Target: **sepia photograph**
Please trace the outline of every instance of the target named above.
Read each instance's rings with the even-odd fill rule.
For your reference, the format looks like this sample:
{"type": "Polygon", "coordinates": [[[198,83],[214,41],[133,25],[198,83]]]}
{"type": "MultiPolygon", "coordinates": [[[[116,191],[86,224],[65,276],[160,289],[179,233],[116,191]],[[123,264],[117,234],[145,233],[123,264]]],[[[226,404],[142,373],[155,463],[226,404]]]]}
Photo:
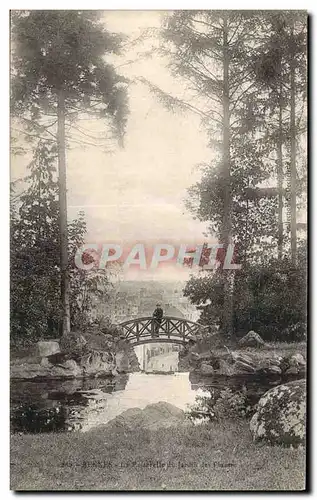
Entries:
{"type": "Polygon", "coordinates": [[[10,10],[10,315],[10,490],[31,492],[106,491],[307,492],[306,383],[308,364],[307,345],[308,185],[307,181],[308,13],[302,10],[44,10],[10,10]]]}

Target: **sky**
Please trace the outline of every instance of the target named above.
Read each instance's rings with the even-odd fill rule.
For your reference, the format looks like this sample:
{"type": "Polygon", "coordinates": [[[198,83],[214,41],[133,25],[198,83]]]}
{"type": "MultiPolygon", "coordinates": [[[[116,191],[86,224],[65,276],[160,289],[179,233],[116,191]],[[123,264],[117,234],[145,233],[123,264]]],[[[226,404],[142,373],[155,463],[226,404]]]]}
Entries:
{"type": "MultiPolygon", "coordinates": [[[[142,76],[166,92],[183,99],[187,92],[184,81],[173,77],[167,67],[169,61],[152,52],[152,57],[143,57],[158,43],[155,36],[150,36],[139,44],[126,46],[123,55],[108,58],[120,74],[129,78],[131,82],[128,87],[130,113],[128,119],[124,150],[116,146],[109,155],[102,147],[74,145],[67,153],[68,218],[75,219],[79,211],[84,211],[87,224],[86,242],[96,244],[119,243],[124,249],[124,254],[136,243],[142,243],[148,248],[157,243],[171,243],[178,247],[182,244],[197,245],[206,241],[206,224],[194,219],[185,207],[188,188],[200,180],[199,163],[212,161],[214,153],[207,145],[206,133],[201,126],[199,118],[190,112],[174,114],[163,107],[144,84],[135,80],[142,76]]],[[[125,34],[132,41],[138,38],[146,28],[159,29],[165,11],[104,11],[103,20],[108,31],[125,34]]],[[[124,279],[187,280],[189,272],[188,268],[180,269],[175,266],[162,266],[156,271],[144,271],[133,265],[124,275],[124,279]]],[[[11,162],[11,180],[22,178],[26,173],[26,167],[31,157],[13,156],[11,162]]],[[[106,123],[91,121],[79,123],[88,134],[97,131],[106,132],[106,123]]],[[[208,243],[216,243],[215,238],[209,234],[208,243]]]]}
{"type": "MultiPolygon", "coordinates": [[[[67,152],[68,218],[73,219],[81,209],[85,212],[88,230],[86,242],[108,243],[115,241],[127,246],[136,241],[147,243],[155,242],[200,243],[207,239],[203,236],[206,226],[193,218],[184,205],[188,188],[200,178],[197,164],[210,158],[211,153],[206,144],[207,139],[200,125],[199,118],[191,114],[174,114],[164,108],[142,83],[129,84],[129,96],[130,114],[128,120],[124,151],[117,148],[110,155],[95,147],[77,147],[67,152]]],[[[180,95],[183,91],[181,84],[175,81],[166,67],[167,61],[156,56],[145,59],[139,56],[140,52],[150,50],[153,41],[148,41],[114,60],[119,72],[132,79],[142,76],[174,95],[180,95]]],[[[136,39],[143,28],[159,27],[162,13],[154,11],[109,11],[103,16],[109,31],[119,32],[136,39]]],[[[157,273],[139,273],[135,266],[125,278],[130,279],[187,279],[188,272],[175,269],[161,270],[157,273]]],[[[26,158],[12,158],[11,171],[12,180],[22,175],[25,170],[26,158]]],[[[103,125],[88,123],[92,130],[103,125]]]]}

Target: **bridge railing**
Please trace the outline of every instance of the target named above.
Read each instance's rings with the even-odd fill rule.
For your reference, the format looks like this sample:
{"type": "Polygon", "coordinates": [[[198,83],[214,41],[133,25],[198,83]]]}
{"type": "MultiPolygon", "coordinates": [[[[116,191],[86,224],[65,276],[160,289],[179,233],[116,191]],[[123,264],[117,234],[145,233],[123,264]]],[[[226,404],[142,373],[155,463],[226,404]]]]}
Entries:
{"type": "Polygon", "coordinates": [[[150,342],[166,342],[185,343],[190,340],[194,340],[198,332],[206,328],[205,326],[187,319],[170,316],[164,316],[160,322],[151,316],[146,317],[136,318],[121,323],[119,326],[123,329],[128,341],[133,344],[138,344],[150,342]]]}

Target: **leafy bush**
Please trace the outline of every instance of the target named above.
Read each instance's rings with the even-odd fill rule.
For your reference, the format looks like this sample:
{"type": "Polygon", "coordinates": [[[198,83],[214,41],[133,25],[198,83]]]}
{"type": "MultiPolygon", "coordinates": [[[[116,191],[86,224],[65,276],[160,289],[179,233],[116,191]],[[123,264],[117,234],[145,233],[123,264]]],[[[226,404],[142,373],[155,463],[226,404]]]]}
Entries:
{"type": "MultiPolygon", "coordinates": [[[[56,150],[45,143],[40,143],[29,166],[26,189],[18,198],[19,202],[14,202],[14,186],[12,186],[10,248],[10,296],[11,344],[17,346],[29,345],[40,339],[57,337],[60,333],[61,320],[60,311],[60,263],[58,187],[56,177],[56,150]]],[[[84,214],[80,212],[77,218],[68,223],[68,243],[70,290],[70,312],[72,329],[85,329],[90,322],[90,314],[97,300],[106,300],[109,284],[108,277],[103,270],[93,269],[88,272],[77,268],[74,262],[76,251],[85,241],[86,225],[84,214]]],[[[84,259],[92,258],[87,254],[84,259]]]]}
{"type": "MultiPolygon", "coordinates": [[[[298,252],[298,262],[295,268],[287,258],[280,261],[276,259],[261,263],[247,265],[235,273],[235,277],[233,289],[233,326],[235,334],[239,337],[251,330],[257,331],[265,341],[275,341],[296,342],[304,340],[306,336],[307,283],[306,278],[307,259],[305,246],[301,246],[298,252]]],[[[223,272],[220,270],[212,275],[192,276],[185,286],[184,293],[201,312],[200,322],[207,325],[219,325],[221,332],[221,325],[224,300],[223,292],[224,278],[223,272]]]]}
{"type": "Polygon", "coordinates": [[[195,404],[191,407],[187,415],[191,421],[195,421],[207,418],[212,421],[235,420],[240,420],[248,418],[250,415],[252,410],[248,403],[247,395],[243,392],[233,392],[231,389],[227,388],[223,390],[211,390],[211,396],[196,396],[195,404]]]}

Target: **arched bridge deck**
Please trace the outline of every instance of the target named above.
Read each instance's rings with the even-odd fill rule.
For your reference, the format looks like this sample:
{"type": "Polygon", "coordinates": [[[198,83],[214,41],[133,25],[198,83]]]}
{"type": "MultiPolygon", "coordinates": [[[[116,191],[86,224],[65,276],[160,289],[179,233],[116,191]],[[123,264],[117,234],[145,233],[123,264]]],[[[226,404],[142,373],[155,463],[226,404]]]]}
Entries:
{"type": "Polygon", "coordinates": [[[162,343],[169,342],[167,343],[184,344],[191,340],[196,340],[196,335],[204,326],[189,320],[175,317],[165,316],[159,325],[153,317],[146,317],[138,318],[122,322],[119,326],[123,329],[126,339],[133,346],[142,344],[159,342],[162,343]]]}

